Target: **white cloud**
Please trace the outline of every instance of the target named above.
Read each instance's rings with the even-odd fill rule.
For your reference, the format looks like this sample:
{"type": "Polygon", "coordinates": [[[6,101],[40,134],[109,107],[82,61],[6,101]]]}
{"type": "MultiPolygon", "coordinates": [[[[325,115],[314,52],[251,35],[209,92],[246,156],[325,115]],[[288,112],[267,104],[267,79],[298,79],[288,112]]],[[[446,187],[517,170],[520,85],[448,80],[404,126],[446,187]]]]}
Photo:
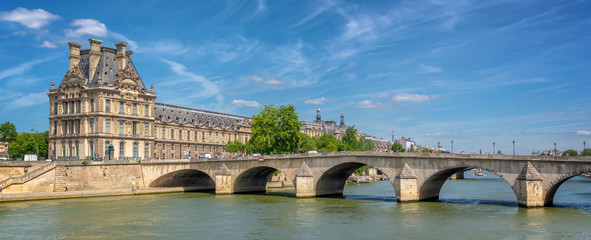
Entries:
{"type": "Polygon", "coordinates": [[[327,102],[332,102],[332,100],[324,97],[320,97],[322,98],[310,99],[306,100],[304,103],[306,104],[321,105],[327,102]]]}
{"type": "Polygon", "coordinates": [[[240,107],[259,107],[262,105],[256,101],[252,101],[237,99],[232,101],[232,104],[237,106],[240,107]]]}
{"type": "Polygon", "coordinates": [[[6,109],[13,109],[27,107],[39,104],[47,103],[48,99],[46,90],[41,92],[37,93],[30,93],[26,95],[16,98],[6,104],[7,105],[6,109]]]}
{"type": "Polygon", "coordinates": [[[393,101],[396,102],[414,102],[421,103],[429,100],[432,99],[433,96],[422,95],[418,94],[400,93],[396,93],[392,98],[393,101]]]}
{"type": "Polygon", "coordinates": [[[374,102],[370,100],[363,100],[356,104],[356,107],[359,108],[376,108],[386,106],[385,104],[378,102],[374,102]]]}
{"type": "Polygon", "coordinates": [[[591,131],[582,130],[578,130],[580,131],[577,131],[577,135],[591,135],[591,131]]]}
{"type": "Polygon", "coordinates": [[[179,63],[165,59],[160,60],[170,65],[170,70],[171,70],[181,77],[184,77],[174,82],[169,82],[169,84],[178,85],[184,83],[198,83],[202,85],[201,91],[195,93],[188,97],[210,97],[214,96],[219,95],[219,90],[216,84],[208,80],[204,77],[187,71],[185,66],[179,63]]]}
{"type": "Polygon", "coordinates": [[[554,112],[553,115],[560,116],[564,116],[568,114],[565,112],[554,112]]]}
{"type": "Polygon", "coordinates": [[[70,29],[65,29],[66,37],[73,38],[78,38],[84,35],[89,35],[95,37],[105,37],[108,35],[108,31],[106,25],[96,20],[92,19],[75,19],[70,25],[78,28],[74,30],[70,29]]]}
{"type": "Polygon", "coordinates": [[[129,50],[130,49],[134,51],[138,48],[138,46],[137,42],[132,40],[121,34],[114,32],[110,31],[108,34],[112,37],[120,41],[124,41],[128,43],[129,50]]]}
{"type": "Polygon", "coordinates": [[[140,52],[144,52],[154,54],[180,55],[192,50],[191,48],[181,43],[174,40],[160,40],[156,41],[152,41],[141,44],[143,45],[135,51],[140,52]]]}
{"type": "Polygon", "coordinates": [[[12,11],[8,12],[0,12],[0,20],[15,22],[17,22],[29,28],[35,29],[39,29],[45,25],[49,24],[51,21],[56,20],[61,18],[57,15],[55,15],[46,11],[42,9],[38,9],[28,10],[29,9],[19,7],[12,11]]]}
{"type": "Polygon", "coordinates": [[[422,69],[422,73],[437,73],[442,71],[442,69],[441,67],[431,66],[423,64],[420,64],[420,66],[422,69]]]}
{"type": "Polygon", "coordinates": [[[254,75],[250,75],[252,76],[247,76],[247,78],[255,82],[258,82],[266,84],[269,87],[276,89],[281,89],[283,86],[284,82],[280,80],[272,78],[273,79],[265,79],[262,77],[254,75]]]}
{"type": "Polygon", "coordinates": [[[13,68],[5,70],[0,71],[0,80],[10,77],[20,75],[30,70],[35,66],[41,63],[49,61],[55,59],[55,57],[51,57],[53,58],[49,58],[32,61],[23,63],[13,68]]]}
{"type": "Polygon", "coordinates": [[[44,48],[57,48],[57,45],[54,43],[48,42],[50,41],[45,40],[39,47],[44,48]]]}

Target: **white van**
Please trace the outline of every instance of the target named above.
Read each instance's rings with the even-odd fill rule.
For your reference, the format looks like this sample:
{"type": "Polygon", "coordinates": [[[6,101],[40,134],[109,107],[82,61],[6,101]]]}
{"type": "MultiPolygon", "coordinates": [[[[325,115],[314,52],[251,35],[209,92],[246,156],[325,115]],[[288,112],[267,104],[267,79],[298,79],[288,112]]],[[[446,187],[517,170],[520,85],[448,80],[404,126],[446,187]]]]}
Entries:
{"type": "Polygon", "coordinates": [[[202,158],[204,158],[208,159],[212,158],[212,154],[210,153],[203,153],[199,155],[200,160],[202,158]]]}

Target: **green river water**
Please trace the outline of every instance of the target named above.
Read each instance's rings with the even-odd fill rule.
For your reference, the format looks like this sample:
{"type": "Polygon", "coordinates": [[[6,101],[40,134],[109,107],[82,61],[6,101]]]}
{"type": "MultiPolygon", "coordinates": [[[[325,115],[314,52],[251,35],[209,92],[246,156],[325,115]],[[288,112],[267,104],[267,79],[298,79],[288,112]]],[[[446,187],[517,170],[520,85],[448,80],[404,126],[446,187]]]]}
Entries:
{"type": "Polygon", "coordinates": [[[591,239],[591,179],[576,176],[561,186],[555,199],[556,207],[526,209],[518,208],[515,196],[508,184],[489,173],[483,178],[473,177],[470,171],[465,174],[471,179],[447,181],[442,190],[439,202],[397,203],[392,185],[387,181],[364,184],[347,184],[344,197],[296,199],[293,189],[257,194],[215,195],[210,193],[182,193],[29,201],[0,203],[0,239],[457,239],[591,239]]]}

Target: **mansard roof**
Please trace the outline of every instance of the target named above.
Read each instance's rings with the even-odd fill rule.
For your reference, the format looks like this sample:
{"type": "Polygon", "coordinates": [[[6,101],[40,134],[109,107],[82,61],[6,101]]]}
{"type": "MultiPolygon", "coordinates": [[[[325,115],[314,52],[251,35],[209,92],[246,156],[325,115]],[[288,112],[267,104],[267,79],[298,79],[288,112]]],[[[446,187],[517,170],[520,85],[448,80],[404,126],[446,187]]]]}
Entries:
{"type": "MultiPolygon", "coordinates": [[[[116,50],[112,48],[101,46],[100,49],[100,57],[98,63],[93,79],[89,79],[89,73],[90,69],[89,64],[89,57],[90,49],[84,49],[80,50],[80,61],[78,65],[83,76],[84,76],[86,85],[93,85],[98,84],[99,76],[102,78],[102,84],[105,85],[114,86],[116,80],[119,75],[119,69],[117,68],[116,57],[116,50]]],[[[137,76],[139,87],[140,90],[147,91],[146,87],[138,73],[131,59],[132,51],[127,51],[126,56],[126,65],[129,69],[131,73],[137,76]]],[[[66,81],[62,80],[59,87],[61,87],[66,81]]]]}
{"type": "Polygon", "coordinates": [[[251,119],[247,117],[204,110],[178,106],[161,103],[155,103],[154,108],[155,119],[166,123],[175,122],[182,125],[189,124],[200,127],[204,126],[211,128],[219,127],[225,130],[234,129],[232,130],[237,130],[246,123],[251,124],[251,119]]]}

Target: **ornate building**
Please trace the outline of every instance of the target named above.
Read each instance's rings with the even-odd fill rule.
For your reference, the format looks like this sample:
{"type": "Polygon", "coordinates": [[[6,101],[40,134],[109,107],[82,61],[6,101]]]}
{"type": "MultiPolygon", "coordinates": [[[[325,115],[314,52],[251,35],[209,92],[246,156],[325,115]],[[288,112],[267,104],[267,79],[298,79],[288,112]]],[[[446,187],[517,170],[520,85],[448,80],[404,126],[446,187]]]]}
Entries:
{"type": "Polygon", "coordinates": [[[227,141],[239,140],[244,143],[251,137],[251,119],[247,117],[158,103],[153,84],[147,89],[131,59],[133,52],[126,49],[127,42],[115,43],[116,49],[101,46],[102,42],[96,39],[89,39],[91,49],[81,49],[81,44],[69,42],[70,51],[68,72],[56,89],[53,80],[48,94],[50,102],[49,129],[49,153],[51,159],[80,159],[91,156],[109,159],[132,159],[164,158],[170,159],[191,157],[196,158],[202,153],[222,154],[227,141]]]}
{"type": "Polygon", "coordinates": [[[345,115],[341,114],[341,118],[340,125],[337,125],[335,121],[323,121],[321,118],[320,108],[317,108],[317,112],[316,121],[310,122],[312,121],[302,121],[301,124],[300,132],[304,133],[312,137],[319,137],[326,133],[327,134],[331,134],[340,139],[345,133],[347,129],[344,120],[344,116],[345,115]]]}

